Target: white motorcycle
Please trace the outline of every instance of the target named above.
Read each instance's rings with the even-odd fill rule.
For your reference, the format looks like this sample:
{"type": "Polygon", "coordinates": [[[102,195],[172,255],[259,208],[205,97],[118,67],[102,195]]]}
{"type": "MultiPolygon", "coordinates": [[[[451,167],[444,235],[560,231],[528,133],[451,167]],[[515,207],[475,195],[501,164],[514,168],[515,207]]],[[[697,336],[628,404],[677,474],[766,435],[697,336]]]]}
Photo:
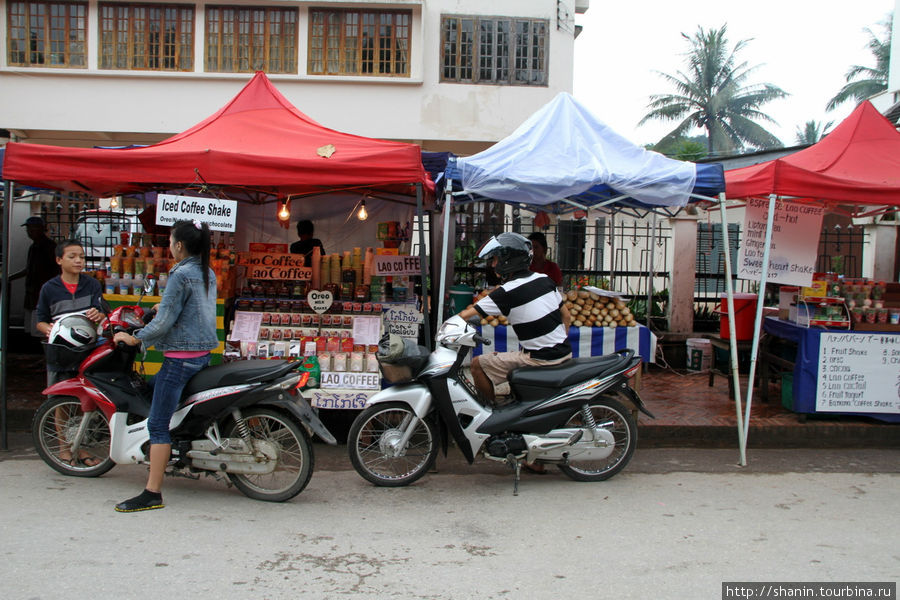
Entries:
{"type": "Polygon", "coordinates": [[[600,481],[610,478],[627,466],[637,442],[637,411],[653,416],[627,382],[641,368],[641,359],[630,349],[599,357],[573,359],[556,366],[519,368],[510,373],[509,382],[514,402],[496,409],[485,405],[462,371],[464,359],[476,343],[489,344],[472,326],[456,315],[445,322],[437,334],[435,352],[395,336],[385,336],[379,345],[378,358],[384,378],[396,384],[374,395],[352,425],[347,441],[352,465],[362,477],[379,486],[405,486],[419,479],[434,465],[440,441],[446,455],[449,432],[470,464],[480,450],[487,459],[507,463],[515,472],[514,495],[517,491],[522,464],[555,464],[564,474],[577,481],[600,481]]]}

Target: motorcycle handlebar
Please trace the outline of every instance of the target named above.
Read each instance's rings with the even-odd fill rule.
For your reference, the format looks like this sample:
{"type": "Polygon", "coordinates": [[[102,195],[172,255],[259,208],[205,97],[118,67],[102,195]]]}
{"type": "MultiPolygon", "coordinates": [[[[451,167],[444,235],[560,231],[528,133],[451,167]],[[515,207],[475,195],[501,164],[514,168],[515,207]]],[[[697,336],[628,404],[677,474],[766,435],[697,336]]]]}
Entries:
{"type": "Polygon", "coordinates": [[[473,338],[474,341],[481,344],[485,346],[490,346],[492,342],[491,340],[484,337],[480,335],[476,334],[473,338]]]}

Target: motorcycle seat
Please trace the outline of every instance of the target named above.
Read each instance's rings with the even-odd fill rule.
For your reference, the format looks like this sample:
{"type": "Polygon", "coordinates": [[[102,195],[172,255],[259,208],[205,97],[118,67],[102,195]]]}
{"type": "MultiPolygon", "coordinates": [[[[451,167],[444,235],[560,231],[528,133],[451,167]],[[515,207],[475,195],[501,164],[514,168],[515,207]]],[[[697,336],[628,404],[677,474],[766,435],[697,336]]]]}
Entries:
{"type": "Polygon", "coordinates": [[[558,388],[573,385],[593,377],[597,377],[625,366],[629,359],[621,354],[616,353],[597,357],[582,357],[569,360],[558,365],[543,367],[523,367],[512,370],[508,379],[510,384],[514,389],[529,386],[548,388],[558,388]]]}
{"type": "Polygon", "coordinates": [[[246,384],[272,380],[282,376],[298,366],[298,363],[284,360],[249,360],[228,363],[205,368],[192,377],[186,385],[183,394],[185,398],[202,391],[224,386],[246,384]]]}

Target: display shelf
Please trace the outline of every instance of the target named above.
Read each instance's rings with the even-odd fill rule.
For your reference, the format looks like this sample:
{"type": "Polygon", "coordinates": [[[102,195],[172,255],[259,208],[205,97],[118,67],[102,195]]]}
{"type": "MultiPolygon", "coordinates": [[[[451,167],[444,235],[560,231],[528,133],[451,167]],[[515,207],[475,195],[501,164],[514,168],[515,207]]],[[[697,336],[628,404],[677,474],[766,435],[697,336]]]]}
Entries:
{"type": "MultiPolygon", "coordinates": [[[[796,323],[801,326],[808,327],[820,327],[830,329],[844,329],[849,330],[851,326],[851,317],[850,312],[843,297],[829,296],[805,296],[799,295],[795,297],[796,315],[796,323]],[[810,306],[827,307],[840,307],[843,318],[821,318],[814,310],[810,310],[810,306]]],[[[830,315],[833,317],[838,315],[830,315]]]]}

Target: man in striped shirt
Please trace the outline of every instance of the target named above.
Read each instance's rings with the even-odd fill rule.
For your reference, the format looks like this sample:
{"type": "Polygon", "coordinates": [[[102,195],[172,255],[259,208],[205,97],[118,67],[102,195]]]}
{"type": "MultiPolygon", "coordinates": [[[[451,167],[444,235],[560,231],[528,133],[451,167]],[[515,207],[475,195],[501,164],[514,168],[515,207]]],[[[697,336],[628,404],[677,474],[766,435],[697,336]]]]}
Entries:
{"type": "Polygon", "coordinates": [[[475,357],[472,363],[472,374],[476,387],[484,402],[493,403],[495,398],[494,387],[506,381],[511,370],[524,366],[544,366],[558,364],[572,358],[567,336],[571,318],[553,281],[545,275],[531,272],[532,246],[530,241],[517,233],[504,233],[493,237],[479,250],[478,258],[487,260],[497,274],[504,278],[505,282],[475,304],[459,313],[463,319],[504,315],[516,333],[522,349],[512,352],[494,352],[475,357]]]}

